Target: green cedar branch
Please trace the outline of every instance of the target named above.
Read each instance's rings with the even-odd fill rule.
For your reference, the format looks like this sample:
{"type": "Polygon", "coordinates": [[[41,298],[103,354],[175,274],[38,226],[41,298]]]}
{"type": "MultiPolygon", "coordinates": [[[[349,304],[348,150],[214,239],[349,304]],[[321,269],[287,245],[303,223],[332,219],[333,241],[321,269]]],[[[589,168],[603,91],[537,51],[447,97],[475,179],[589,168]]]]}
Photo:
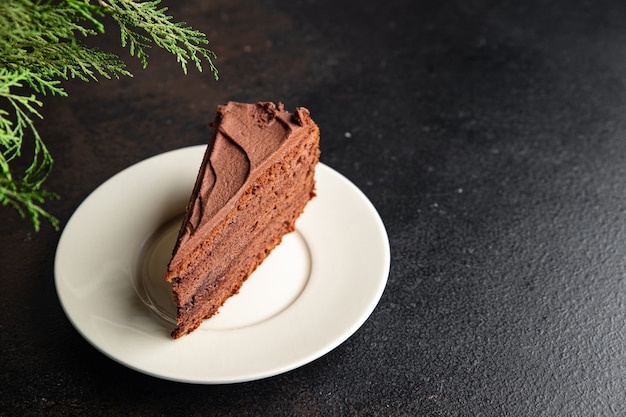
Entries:
{"type": "Polygon", "coordinates": [[[36,232],[40,229],[42,219],[46,219],[55,229],[59,227],[59,221],[41,207],[46,201],[57,196],[40,188],[51,172],[53,160],[36,128],[35,122],[43,118],[40,112],[43,103],[36,95],[68,95],[60,84],[61,80],[78,79],[85,81],[132,76],[121,59],[114,54],[87,47],[81,40],[104,32],[105,26],[100,19],[109,14],[119,27],[122,46],[127,47],[132,55],[137,57],[145,68],[148,63],[148,50],[153,44],[173,54],[186,74],[188,65],[192,64],[201,72],[203,62],[207,62],[215,80],[219,75],[213,61],[215,54],[206,48],[208,41],[204,34],[168,16],[166,7],[160,7],[160,0],[137,1],[132,0],[4,0],[0,3],[0,204],[14,209],[23,217],[29,217],[36,232]],[[16,173],[13,163],[20,157],[26,140],[32,141],[34,150],[27,168],[22,173],[16,173]]]}
{"type": "Polygon", "coordinates": [[[195,65],[198,71],[202,72],[202,61],[205,60],[209,65],[214,77],[218,79],[218,72],[213,62],[215,54],[203,46],[209,44],[205,35],[201,32],[193,29],[182,22],[172,23],[172,17],[167,15],[167,7],[159,8],[161,0],[145,1],[121,0],[99,0],[100,4],[104,6],[112,15],[119,25],[122,44],[129,47],[130,53],[140,59],[143,66],[147,66],[148,51],[151,42],[175,55],[185,74],[187,73],[187,66],[190,61],[195,65]],[[143,33],[135,30],[140,29],[143,33]]]}
{"type": "Polygon", "coordinates": [[[55,194],[39,189],[51,170],[53,161],[51,156],[36,129],[32,117],[42,118],[38,109],[44,104],[36,98],[34,94],[24,95],[10,92],[12,88],[21,88],[24,82],[30,80],[30,74],[28,70],[21,70],[12,72],[0,67],[0,95],[10,106],[10,111],[0,109],[0,144],[4,148],[0,156],[0,203],[4,206],[12,207],[23,217],[28,216],[31,220],[35,230],[39,230],[42,217],[48,220],[54,228],[58,228],[58,220],[43,209],[40,205],[48,199],[57,198],[55,194]],[[10,165],[11,161],[20,156],[22,144],[22,139],[27,133],[31,133],[34,141],[34,152],[33,159],[21,178],[14,178],[10,165]],[[11,111],[14,116],[13,121],[9,118],[11,111]]]}

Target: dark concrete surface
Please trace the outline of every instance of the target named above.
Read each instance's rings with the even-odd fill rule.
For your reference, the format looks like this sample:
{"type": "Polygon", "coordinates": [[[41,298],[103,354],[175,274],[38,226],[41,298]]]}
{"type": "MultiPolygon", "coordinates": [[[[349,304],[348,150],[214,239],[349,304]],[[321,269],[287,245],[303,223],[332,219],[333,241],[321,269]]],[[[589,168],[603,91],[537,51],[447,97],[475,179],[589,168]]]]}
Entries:
{"type": "MultiPolygon", "coordinates": [[[[283,101],[288,108],[307,106],[322,130],[322,161],[344,174],[365,192],[379,211],[389,232],[392,260],[388,284],[379,305],[364,326],[338,348],[302,368],[268,379],[236,385],[208,386],[167,382],[130,370],[99,353],[75,331],[63,312],[54,289],[54,255],[60,234],[47,225],[37,234],[9,208],[0,208],[0,416],[512,416],[626,416],[626,4],[618,1],[365,1],[189,0],[166,2],[174,16],[207,33],[218,58],[221,79],[215,82],[208,72],[183,76],[174,58],[154,49],[146,71],[128,57],[134,77],[95,83],[67,82],[68,98],[46,97],[43,120],[38,126],[57,162],[46,186],[63,197],[45,206],[65,223],[84,198],[107,178],[138,161],[176,148],[205,143],[216,104],[227,101],[283,101]]],[[[113,28],[97,44],[127,58],[113,28]]]]}

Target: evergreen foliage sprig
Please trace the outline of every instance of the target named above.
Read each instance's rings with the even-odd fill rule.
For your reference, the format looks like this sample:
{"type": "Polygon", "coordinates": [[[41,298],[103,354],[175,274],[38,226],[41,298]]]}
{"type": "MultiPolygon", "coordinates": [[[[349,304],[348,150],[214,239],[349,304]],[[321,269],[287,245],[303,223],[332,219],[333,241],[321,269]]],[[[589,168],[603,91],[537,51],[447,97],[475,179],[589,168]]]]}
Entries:
{"type": "Polygon", "coordinates": [[[158,0],[141,1],[129,0],[60,0],[56,1],[36,0],[1,0],[0,5],[0,204],[16,210],[22,216],[30,219],[35,230],[40,230],[42,218],[48,221],[58,230],[58,220],[41,207],[46,201],[59,196],[41,189],[53,166],[53,159],[36,128],[36,121],[43,118],[40,111],[43,104],[41,96],[51,95],[66,96],[66,92],[61,85],[61,80],[78,79],[85,81],[95,81],[100,77],[111,79],[132,75],[126,68],[124,63],[117,55],[86,46],[83,40],[105,32],[103,18],[109,14],[119,27],[122,46],[128,47],[131,55],[137,57],[145,68],[148,63],[148,50],[153,45],[166,50],[175,56],[185,74],[190,63],[202,72],[202,63],[207,62],[214,77],[218,79],[218,73],[213,61],[215,54],[206,48],[208,41],[205,35],[182,22],[175,22],[158,0]],[[15,173],[15,161],[21,157],[25,142],[33,142],[33,154],[28,166],[23,172],[15,173]]]}

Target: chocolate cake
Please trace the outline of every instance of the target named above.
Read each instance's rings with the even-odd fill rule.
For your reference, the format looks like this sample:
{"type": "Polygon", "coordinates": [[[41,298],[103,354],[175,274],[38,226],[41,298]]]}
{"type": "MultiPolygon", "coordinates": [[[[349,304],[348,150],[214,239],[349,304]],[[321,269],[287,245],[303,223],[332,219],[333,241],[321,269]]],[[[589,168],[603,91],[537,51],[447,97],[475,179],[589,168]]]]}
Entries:
{"type": "Polygon", "coordinates": [[[308,202],[314,195],[314,170],[319,158],[319,130],[306,108],[296,108],[293,114],[286,111],[281,103],[277,105],[267,102],[252,104],[230,102],[218,107],[210,138],[168,267],[165,279],[171,281],[177,310],[177,328],[171,333],[174,338],[190,333],[198,327],[203,320],[214,315],[227,299],[238,292],[242,284],[281,241],[283,235],[294,230],[294,224],[308,202]]]}

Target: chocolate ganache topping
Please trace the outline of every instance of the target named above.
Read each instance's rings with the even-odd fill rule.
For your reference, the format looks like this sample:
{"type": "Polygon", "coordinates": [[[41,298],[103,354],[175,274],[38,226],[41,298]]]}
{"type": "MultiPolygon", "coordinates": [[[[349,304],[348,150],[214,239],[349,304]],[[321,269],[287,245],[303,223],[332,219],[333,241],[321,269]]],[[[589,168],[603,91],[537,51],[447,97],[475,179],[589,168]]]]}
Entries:
{"type": "Polygon", "coordinates": [[[216,117],[212,125],[212,132],[191,197],[187,206],[176,246],[168,269],[172,271],[202,240],[203,231],[212,229],[221,216],[217,216],[221,210],[229,211],[238,200],[242,193],[257,176],[257,172],[263,169],[276,158],[280,158],[279,151],[284,142],[299,136],[298,132],[304,130],[308,131],[312,123],[308,110],[298,107],[293,115],[285,110],[282,103],[263,102],[252,104],[231,102],[218,106],[216,117]]]}

